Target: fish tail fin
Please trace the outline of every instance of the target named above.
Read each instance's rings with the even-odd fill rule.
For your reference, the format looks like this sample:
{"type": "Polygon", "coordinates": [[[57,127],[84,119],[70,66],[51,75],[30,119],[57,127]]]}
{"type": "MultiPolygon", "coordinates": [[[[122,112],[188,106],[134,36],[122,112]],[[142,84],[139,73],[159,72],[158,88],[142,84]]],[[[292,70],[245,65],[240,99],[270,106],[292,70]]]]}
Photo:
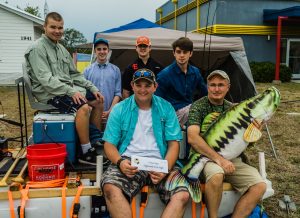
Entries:
{"type": "Polygon", "coordinates": [[[185,176],[181,174],[182,173],[178,170],[175,170],[170,173],[167,179],[165,184],[165,188],[169,191],[171,191],[177,188],[178,187],[186,187],[190,195],[194,202],[198,203],[201,201],[202,197],[201,188],[201,184],[199,180],[193,181],[191,181],[187,180],[185,176]]]}
{"type": "Polygon", "coordinates": [[[195,203],[197,203],[201,202],[202,199],[201,184],[199,180],[195,181],[190,182],[190,184],[188,190],[192,199],[195,203]]]}

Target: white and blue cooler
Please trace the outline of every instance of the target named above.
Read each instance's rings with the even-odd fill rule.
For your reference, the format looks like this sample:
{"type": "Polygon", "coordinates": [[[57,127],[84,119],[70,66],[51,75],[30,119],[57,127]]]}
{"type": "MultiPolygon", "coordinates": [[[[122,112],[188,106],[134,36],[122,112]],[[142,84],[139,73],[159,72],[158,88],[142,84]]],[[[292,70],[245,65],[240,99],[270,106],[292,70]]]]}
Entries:
{"type": "Polygon", "coordinates": [[[62,143],[66,144],[67,150],[67,157],[69,162],[75,162],[76,158],[76,141],[77,135],[76,137],[75,120],[75,114],[52,114],[40,113],[34,116],[33,129],[33,140],[35,144],[48,143],[62,143]]]}

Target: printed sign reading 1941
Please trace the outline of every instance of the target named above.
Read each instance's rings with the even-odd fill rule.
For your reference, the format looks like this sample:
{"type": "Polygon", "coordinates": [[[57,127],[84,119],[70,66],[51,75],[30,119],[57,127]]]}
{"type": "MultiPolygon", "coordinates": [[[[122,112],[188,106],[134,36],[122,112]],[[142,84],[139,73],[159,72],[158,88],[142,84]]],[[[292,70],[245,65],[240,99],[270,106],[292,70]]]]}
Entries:
{"type": "Polygon", "coordinates": [[[30,36],[21,36],[21,40],[25,41],[23,40],[30,41],[32,40],[32,37],[30,36]]]}

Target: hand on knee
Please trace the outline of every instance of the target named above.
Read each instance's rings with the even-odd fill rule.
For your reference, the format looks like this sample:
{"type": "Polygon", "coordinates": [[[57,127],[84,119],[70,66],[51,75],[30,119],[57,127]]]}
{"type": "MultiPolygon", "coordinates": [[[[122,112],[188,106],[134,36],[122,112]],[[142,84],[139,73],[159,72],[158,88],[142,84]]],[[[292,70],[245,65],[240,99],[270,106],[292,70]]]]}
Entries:
{"type": "Polygon", "coordinates": [[[90,106],[92,106],[94,108],[103,109],[104,106],[103,101],[98,100],[94,100],[89,102],[88,102],[90,106]]]}

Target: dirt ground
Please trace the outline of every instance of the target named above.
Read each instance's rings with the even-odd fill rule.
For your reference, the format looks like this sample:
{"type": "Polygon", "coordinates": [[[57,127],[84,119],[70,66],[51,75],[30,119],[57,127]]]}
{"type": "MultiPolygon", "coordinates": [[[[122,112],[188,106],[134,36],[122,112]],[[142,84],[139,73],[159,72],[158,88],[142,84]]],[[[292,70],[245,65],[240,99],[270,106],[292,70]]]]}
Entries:
{"type": "MultiPolygon", "coordinates": [[[[278,199],[282,199],[284,194],[289,195],[293,201],[297,204],[297,212],[292,212],[289,217],[296,218],[300,217],[300,135],[300,84],[292,83],[284,83],[275,86],[280,90],[282,99],[278,110],[274,117],[269,121],[268,126],[277,156],[277,160],[274,156],[272,148],[265,128],[264,127],[262,139],[246,151],[252,165],[258,166],[258,152],[265,151],[267,176],[272,182],[273,188],[275,191],[275,195],[263,201],[263,204],[270,217],[288,217],[286,212],[278,207],[278,199]]],[[[19,121],[19,117],[17,95],[16,87],[0,87],[0,116],[6,114],[5,118],[10,120],[19,121]]],[[[4,136],[8,138],[20,136],[20,128],[4,122],[0,122],[0,136],[4,136]]],[[[32,126],[32,119],[34,111],[30,109],[30,107],[27,103],[27,107],[28,128],[30,133],[32,126]]],[[[258,93],[262,91],[273,84],[257,84],[258,93]]],[[[12,148],[21,144],[17,142],[10,142],[9,144],[12,148]]]]}

